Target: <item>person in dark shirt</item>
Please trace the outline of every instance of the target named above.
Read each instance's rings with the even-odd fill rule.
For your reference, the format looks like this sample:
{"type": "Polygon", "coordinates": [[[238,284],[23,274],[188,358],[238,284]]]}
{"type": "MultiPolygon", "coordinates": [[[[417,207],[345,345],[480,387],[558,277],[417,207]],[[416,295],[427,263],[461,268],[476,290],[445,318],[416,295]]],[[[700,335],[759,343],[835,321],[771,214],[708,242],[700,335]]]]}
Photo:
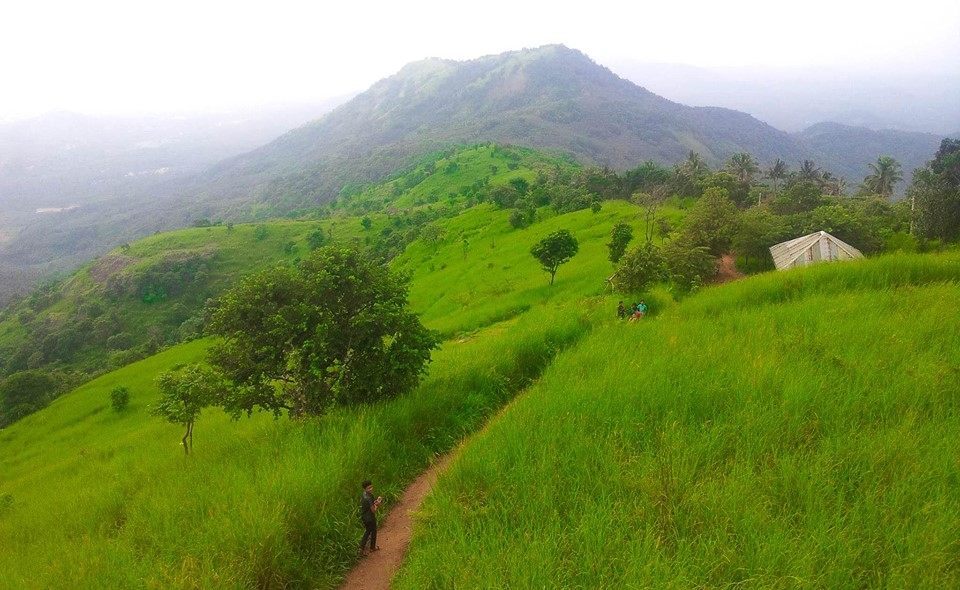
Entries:
{"type": "Polygon", "coordinates": [[[377,544],[377,528],[376,511],[383,501],[382,497],[373,498],[373,486],[371,481],[365,480],[362,484],[363,491],[360,503],[360,515],[361,521],[365,529],[360,545],[359,551],[361,555],[364,554],[369,539],[370,551],[376,551],[380,548],[377,544]]]}
{"type": "Polygon", "coordinates": [[[617,312],[617,316],[620,320],[625,318],[627,314],[626,309],[622,300],[621,300],[618,305],[617,312]]]}

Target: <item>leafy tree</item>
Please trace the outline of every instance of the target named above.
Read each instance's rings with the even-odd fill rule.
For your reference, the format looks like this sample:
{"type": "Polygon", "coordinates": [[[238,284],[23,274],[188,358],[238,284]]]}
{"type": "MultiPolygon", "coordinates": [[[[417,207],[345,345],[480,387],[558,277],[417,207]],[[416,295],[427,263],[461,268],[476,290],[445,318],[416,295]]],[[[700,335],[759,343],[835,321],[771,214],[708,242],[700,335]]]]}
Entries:
{"type": "Polygon", "coordinates": [[[665,244],[662,250],[667,271],[676,293],[682,295],[696,290],[716,273],[716,264],[707,247],[695,244],[682,237],[676,240],[671,240],[665,244]]]}
{"type": "Polygon", "coordinates": [[[185,454],[189,454],[193,446],[193,432],[195,423],[203,409],[215,403],[227,388],[220,375],[208,367],[198,364],[193,364],[162,373],[156,380],[160,394],[160,398],[156,405],[151,408],[151,413],[172,423],[182,425],[185,430],[181,441],[185,454]]]}
{"type": "Polygon", "coordinates": [[[626,250],[627,246],[633,238],[633,228],[629,225],[623,222],[619,222],[612,227],[611,236],[611,241],[607,244],[609,252],[609,260],[616,265],[619,262],[626,250]]]}
{"type": "Polygon", "coordinates": [[[321,414],[334,404],[347,405],[372,402],[405,394],[417,384],[439,339],[422,325],[417,316],[407,309],[407,280],[373,260],[366,252],[342,247],[330,246],[316,250],[297,269],[281,267],[247,277],[222,297],[210,320],[209,332],[222,338],[211,350],[210,363],[232,383],[220,403],[234,418],[259,408],[279,415],[285,409],[292,417],[321,414]]]}
{"type": "Polygon", "coordinates": [[[808,181],[804,181],[794,183],[787,187],[779,196],[772,201],[771,207],[774,212],[782,215],[798,213],[810,211],[817,207],[822,203],[821,190],[816,182],[808,181]]]}
{"type": "Polygon", "coordinates": [[[554,284],[555,275],[560,265],[564,264],[577,254],[579,247],[578,242],[568,230],[561,229],[547,236],[531,248],[531,253],[540,263],[544,271],[550,275],[550,285],[554,284]]]}
{"type": "Polygon", "coordinates": [[[944,139],[933,160],[924,167],[915,171],[912,184],[908,191],[908,196],[914,209],[917,233],[923,238],[953,241],[960,238],[960,140],[944,139]]]}
{"type": "Polygon", "coordinates": [[[264,240],[268,234],[268,230],[266,225],[260,224],[262,225],[257,225],[254,231],[254,236],[255,240],[260,241],[264,240]]]}
{"type": "Polygon", "coordinates": [[[787,178],[788,174],[788,167],[786,163],[778,157],[773,164],[768,169],[764,176],[771,181],[774,194],[778,193],[780,182],[787,178]]]}
{"type": "Polygon", "coordinates": [[[490,190],[490,200],[500,208],[512,208],[520,197],[520,194],[517,189],[509,185],[499,185],[490,190]]]}
{"type": "Polygon", "coordinates": [[[114,411],[119,413],[123,411],[128,407],[130,399],[130,392],[126,387],[118,386],[113,388],[110,392],[111,405],[114,411]]]}
{"type": "Polygon", "coordinates": [[[307,235],[308,246],[311,251],[324,246],[327,241],[327,236],[322,228],[318,228],[307,235]]]}
{"type": "Polygon", "coordinates": [[[8,425],[42,408],[54,398],[60,389],[60,382],[50,374],[36,370],[29,370],[14,373],[0,382],[0,427],[8,425]]]}
{"type": "Polygon", "coordinates": [[[718,171],[704,176],[696,183],[699,189],[701,195],[712,189],[722,189],[736,205],[744,207],[750,205],[753,201],[750,192],[751,185],[740,181],[734,175],[727,171],[718,171]]]}
{"type": "Polygon", "coordinates": [[[517,208],[512,211],[509,220],[511,226],[517,229],[525,228],[532,224],[535,217],[535,210],[528,208],[517,208]]]}
{"type": "Polygon", "coordinates": [[[361,226],[362,226],[364,230],[370,230],[372,226],[372,221],[370,217],[368,216],[364,216],[361,220],[361,226]]]}
{"type": "Polygon", "coordinates": [[[868,164],[872,172],[865,177],[862,185],[862,189],[869,194],[875,194],[890,198],[894,191],[895,186],[903,179],[902,168],[899,162],[890,156],[880,156],[876,163],[868,164]]]}
{"type": "Polygon", "coordinates": [[[740,219],[739,230],[733,239],[732,246],[739,255],[744,256],[745,267],[760,270],[765,270],[773,267],[772,259],[769,251],[769,247],[781,241],[785,229],[780,217],[773,214],[765,208],[754,207],[741,214],[740,219]]]}
{"type": "Polygon", "coordinates": [[[616,290],[624,294],[636,294],[644,292],[652,285],[666,278],[664,259],[660,249],[651,243],[645,243],[630,250],[623,258],[616,272],[610,280],[616,290]]]}
{"type": "Polygon", "coordinates": [[[516,191],[520,196],[526,195],[529,188],[529,182],[525,178],[521,177],[515,177],[510,180],[509,183],[516,191]]]}
{"type": "Polygon", "coordinates": [[[741,183],[747,185],[751,185],[760,169],[758,164],[751,154],[745,152],[741,152],[733,155],[727,165],[728,171],[741,183]]]}
{"type": "Polygon", "coordinates": [[[625,189],[628,195],[639,191],[650,193],[657,187],[665,186],[670,182],[673,175],[671,170],[650,160],[648,160],[636,168],[627,171],[624,176],[625,182],[625,189]]]}
{"type": "Polygon", "coordinates": [[[683,232],[685,240],[694,245],[706,247],[712,255],[719,256],[729,251],[734,237],[737,232],[739,220],[739,212],[725,190],[718,188],[709,188],[689,212],[683,232]]]}

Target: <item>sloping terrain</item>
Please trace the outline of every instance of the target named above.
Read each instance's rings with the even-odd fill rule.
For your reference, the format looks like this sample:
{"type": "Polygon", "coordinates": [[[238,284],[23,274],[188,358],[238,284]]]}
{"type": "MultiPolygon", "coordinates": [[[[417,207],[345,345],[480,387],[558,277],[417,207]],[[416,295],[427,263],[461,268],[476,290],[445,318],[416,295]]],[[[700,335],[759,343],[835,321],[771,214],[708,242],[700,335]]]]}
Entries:
{"type": "Polygon", "coordinates": [[[571,164],[531,150],[488,145],[459,148],[428,156],[420,164],[395,174],[389,181],[367,188],[346,201],[335,215],[315,221],[270,221],[258,224],[219,225],[194,228],[159,234],[117,249],[93,261],[64,280],[40,290],[16,306],[0,312],[0,374],[41,367],[64,369],[88,374],[119,367],[156,351],[161,347],[195,337],[207,300],[218,295],[241,275],[276,264],[290,264],[308,254],[312,246],[323,243],[359,241],[370,248],[382,243],[401,249],[426,222],[453,215],[469,204],[467,193],[508,183],[512,178],[532,181],[540,170],[571,164]],[[370,228],[363,227],[362,218],[369,212],[370,228]]]}
{"type": "MultiPolygon", "coordinates": [[[[572,345],[611,314],[615,302],[599,297],[609,270],[604,244],[614,223],[634,219],[636,207],[611,201],[597,214],[589,210],[549,217],[521,231],[508,224],[508,213],[481,206],[440,222],[443,238],[412,243],[397,267],[419,266],[412,281],[411,304],[429,326],[449,336],[435,355],[426,380],[408,396],[381,404],[332,412],[323,418],[309,421],[274,420],[262,414],[235,423],[217,409],[207,410],[196,424],[194,453],[187,459],[178,445],[182,430],[148,414],[157,397],[154,380],[164,369],[202,359],[208,341],[201,340],[179,345],[103,376],[54,401],[49,407],[0,431],[0,575],[0,588],[87,587],[334,587],[356,558],[356,500],[358,481],[371,476],[390,504],[435,455],[448,450],[536,377],[559,351],[572,345]],[[528,251],[533,242],[563,226],[581,241],[581,253],[561,269],[553,288],[528,251]],[[120,414],[110,408],[109,391],[118,385],[131,389],[131,406],[120,414]]],[[[178,232],[165,237],[172,240],[191,235],[178,232]]]]}
{"type": "Polygon", "coordinates": [[[557,358],[540,381],[462,450],[424,505],[407,562],[394,586],[399,588],[460,587],[956,587],[960,581],[956,532],[960,526],[960,467],[955,450],[960,444],[960,327],[955,318],[960,299],[960,257],[953,255],[898,256],[764,275],[704,291],[651,319],[603,327],[557,358]]]}

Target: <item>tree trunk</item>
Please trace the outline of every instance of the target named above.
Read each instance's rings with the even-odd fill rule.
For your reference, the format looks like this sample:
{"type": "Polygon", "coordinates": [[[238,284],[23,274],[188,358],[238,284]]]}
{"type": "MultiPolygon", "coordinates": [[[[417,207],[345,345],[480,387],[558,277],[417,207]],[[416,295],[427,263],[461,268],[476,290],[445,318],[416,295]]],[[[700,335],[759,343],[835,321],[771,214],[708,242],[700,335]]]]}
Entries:
{"type": "Polygon", "coordinates": [[[555,269],[551,272],[551,276],[550,285],[552,286],[554,283],[555,275],[557,271],[555,269]]]}
{"type": "Polygon", "coordinates": [[[190,455],[189,454],[192,448],[192,440],[193,422],[191,421],[186,424],[186,430],[184,435],[182,439],[182,443],[186,455],[190,455]]]}

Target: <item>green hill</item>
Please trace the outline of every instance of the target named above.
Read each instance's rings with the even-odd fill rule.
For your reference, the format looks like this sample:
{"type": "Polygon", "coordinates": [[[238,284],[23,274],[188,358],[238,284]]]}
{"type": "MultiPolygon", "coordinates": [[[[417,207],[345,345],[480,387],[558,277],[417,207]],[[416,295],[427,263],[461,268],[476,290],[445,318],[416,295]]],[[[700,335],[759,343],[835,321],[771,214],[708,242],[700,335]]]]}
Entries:
{"type": "Polygon", "coordinates": [[[960,299],[960,256],[902,256],[767,275],[705,291],[647,322],[605,326],[556,359],[541,380],[462,450],[423,508],[410,554],[396,586],[400,588],[457,587],[956,587],[960,582],[956,556],[960,509],[960,465],[956,460],[960,422],[960,331],[955,318],[960,299]]]}
{"type": "MultiPolygon", "coordinates": [[[[435,355],[427,378],[412,394],[393,401],[351,410],[337,410],[315,421],[274,420],[262,414],[232,424],[223,412],[208,410],[197,423],[194,454],[185,459],[178,446],[181,430],[147,414],[157,395],[153,379],[164,369],[203,358],[205,340],[182,344],[103,376],[57,399],[48,407],[0,432],[0,587],[280,587],[332,587],[355,558],[355,483],[368,475],[383,483],[381,491],[390,501],[437,454],[448,450],[536,377],[558,351],[575,343],[610,313],[613,302],[598,297],[610,268],[601,254],[613,223],[636,217],[636,207],[622,202],[608,202],[598,214],[588,210],[549,217],[521,231],[510,227],[507,213],[484,205],[440,222],[443,239],[414,242],[394,264],[403,269],[418,265],[411,286],[411,304],[428,325],[450,336],[435,355]],[[582,253],[562,268],[552,289],[529,252],[530,244],[559,226],[571,230],[581,242],[582,253]],[[130,409],[120,414],[110,409],[109,391],[119,385],[131,389],[130,409]],[[484,260],[498,261],[491,269],[484,260]]],[[[190,232],[159,236],[136,248],[145,253],[166,239],[178,241],[190,232]]]]}
{"type": "Polygon", "coordinates": [[[80,377],[120,367],[167,346],[196,337],[201,326],[204,304],[234,282],[241,275],[277,264],[293,263],[311,250],[311,238],[320,233],[324,243],[357,242],[381,250],[384,257],[399,253],[426,223],[454,215],[477,201],[477,194],[515,179],[534,180],[543,169],[572,168],[570,163],[527,149],[488,145],[459,148],[431,155],[382,184],[366,188],[342,200],[339,209],[322,219],[309,221],[266,221],[262,223],[199,227],[158,234],[113,251],[88,264],[62,282],[41,289],[20,304],[2,311],[0,322],[0,375],[36,368],[59,369],[80,377]],[[371,228],[364,228],[361,217],[369,213],[371,228]]]}
{"type": "Polygon", "coordinates": [[[558,44],[461,61],[432,59],[411,63],[321,119],[290,132],[263,147],[219,164],[197,188],[196,193],[218,200],[249,200],[253,195],[262,202],[289,207],[328,201],[338,196],[344,186],[376,182],[394,170],[398,162],[408,163],[422,154],[461,143],[496,142],[563,151],[585,162],[626,170],[648,159],[668,164],[681,161],[691,149],[701,153],[710,164],[719,164],[738,151],[750,152],[765,163],[777,157],[796,163],[807,153],[795,138],[740,112],[719,108],[694,108],[671,102],[619,77],[576,50],[558,44]]]}

